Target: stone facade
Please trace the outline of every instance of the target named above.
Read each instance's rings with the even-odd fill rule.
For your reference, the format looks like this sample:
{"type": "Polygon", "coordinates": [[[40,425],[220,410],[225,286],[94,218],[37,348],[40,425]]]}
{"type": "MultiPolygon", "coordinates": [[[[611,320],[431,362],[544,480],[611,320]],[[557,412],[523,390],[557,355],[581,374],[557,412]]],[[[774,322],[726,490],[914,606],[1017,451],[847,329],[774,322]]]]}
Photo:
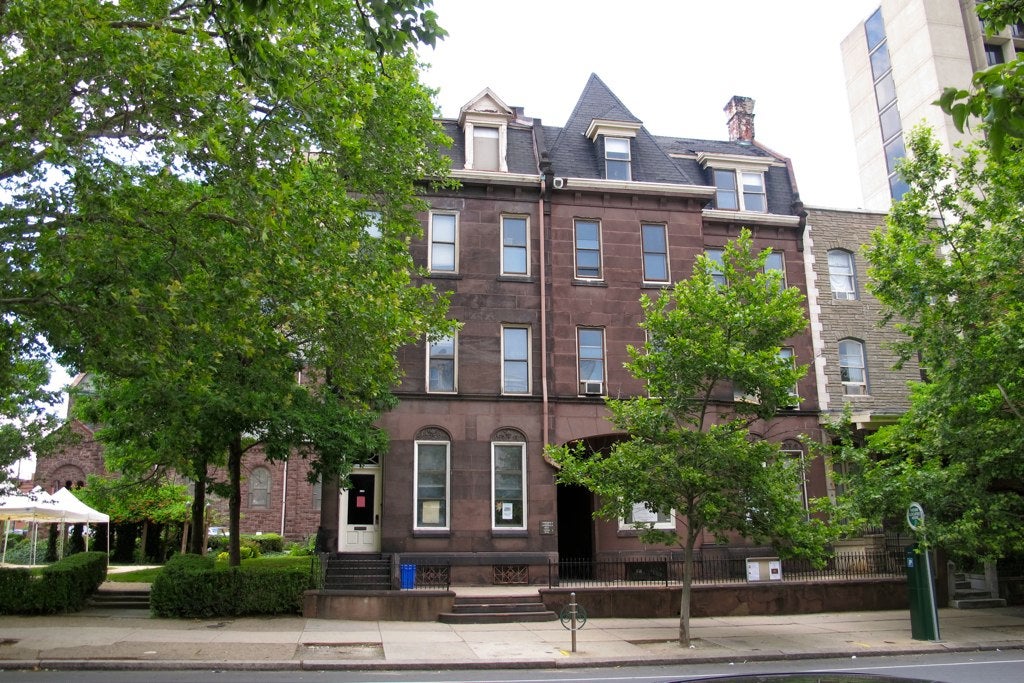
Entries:
{"type": "Polygon", "coordinates": [[[885,214],[848,210],[809,208],[805,244],[808,255],[807,277],[812,327],[814,332],[817,384],[822,414],[834,416],[841,414],[845,405],[849,403],[855,422],[861,427],[870,429],[892,421],[908,408],[908,382],[921,380],[920,368],[914,360],[909,361],[900,369],[895,369],[897,358],[890,344],[903,336],[891,325],[879,326],[882,315],[881,305],[868,290],[867,261],[861,249],[870,241],[871,232],[885,223],[885,214]],[[867,393],[860,395],[845,394],[840,372],[839,341],[846,339],[861,341],[865,352],[867,393]],[[849,255],[855,265],[855,298],[837,298],[830,279],[829,254],[834,249],[849,255]]]}

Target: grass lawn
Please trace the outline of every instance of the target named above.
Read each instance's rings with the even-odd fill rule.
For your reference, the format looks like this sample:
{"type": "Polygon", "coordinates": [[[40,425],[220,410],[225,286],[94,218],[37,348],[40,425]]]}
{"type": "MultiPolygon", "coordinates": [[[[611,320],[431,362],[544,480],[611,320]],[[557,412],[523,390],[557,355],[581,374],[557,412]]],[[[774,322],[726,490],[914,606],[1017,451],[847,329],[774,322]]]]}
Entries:
{"type": "MultiPolygon", "coordinates": [[[[293,556],[285,554],[242,560],[242,569],[260,570],[266,568],[299,567],[304,569],[309,568],[312,560],[311,556],[293,556]]],[[[113,573],[108,573],[106,581],[117,582],[135,582],[152,583],[163,567],[153,567],[132,571],[113,573]]],[[[226,569],[229,565],[225,561],[216,563],[217,569],[226,569]]]]}

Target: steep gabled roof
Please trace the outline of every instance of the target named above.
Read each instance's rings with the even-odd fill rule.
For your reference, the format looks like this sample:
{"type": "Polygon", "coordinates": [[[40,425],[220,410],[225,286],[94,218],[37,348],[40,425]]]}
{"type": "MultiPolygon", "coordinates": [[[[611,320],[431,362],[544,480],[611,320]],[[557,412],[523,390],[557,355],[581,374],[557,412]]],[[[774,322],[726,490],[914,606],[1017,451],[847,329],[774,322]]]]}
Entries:
{"type": "Polygon", "coordinates": [[[545,134],[550,135],[558,130],[548,142],[555,175],[588,178],[602,178],[604,161],[599,146],[586,136],[594,120],[620,122],[638,128],[632,144],[632,170],[633,180],[644,182],[660,182],[692,185],[707,184],[699,176],[693,177],[673,162],[637,118],[595,73],[591,75],[565,126],[561,130],[545,127],[545,134]]]}

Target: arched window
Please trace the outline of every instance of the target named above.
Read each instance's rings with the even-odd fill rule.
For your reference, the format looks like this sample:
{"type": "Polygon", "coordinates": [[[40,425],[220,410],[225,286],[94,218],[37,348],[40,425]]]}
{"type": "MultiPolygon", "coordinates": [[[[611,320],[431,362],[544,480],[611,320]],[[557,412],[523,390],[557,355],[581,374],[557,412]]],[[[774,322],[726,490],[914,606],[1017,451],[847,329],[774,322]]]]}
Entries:
{"type": "Polygon", "coordinates": [[[417,433],[414,445],[414,528],[421,530],[445,530],[449,528],[450,476],[451,438],[444,430],[437,428],[423,428],[417,433]]]}
{"type": "Polygon", "coordinates": [[[867,395],[866,356],[863,342],[853,339],[844,339],[839,342],[839,362],[841,379],[844,389],[844,395],[867,395]]]}
{"type": "Polygon", "coordinates": [[[257,467],[250,472],[249,479],[249,508],[268,508],[270,504],[270,491],[271,479],[269,471],[263,467],[257,467]]]}
{"type": "Polygon", "coordinates": [[[833,249],[828,252],[828,258],[830,285],[834,299],[845,300],[857,299],[854,256],[851,252],[841,249],[833,249]]]}

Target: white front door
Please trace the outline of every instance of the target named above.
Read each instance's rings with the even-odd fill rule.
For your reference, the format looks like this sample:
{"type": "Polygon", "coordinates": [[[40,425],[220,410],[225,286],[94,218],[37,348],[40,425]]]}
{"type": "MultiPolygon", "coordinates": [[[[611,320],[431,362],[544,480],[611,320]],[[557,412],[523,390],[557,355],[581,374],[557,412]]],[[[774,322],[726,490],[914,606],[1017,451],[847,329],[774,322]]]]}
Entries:
{"type": "Polygon", "coordinates": [[[377,466],[373,468],[357,468],[349,475],[350,489],[341,491],[339,548],[339,552],[380,552],[381,471],[377,466]]]}

